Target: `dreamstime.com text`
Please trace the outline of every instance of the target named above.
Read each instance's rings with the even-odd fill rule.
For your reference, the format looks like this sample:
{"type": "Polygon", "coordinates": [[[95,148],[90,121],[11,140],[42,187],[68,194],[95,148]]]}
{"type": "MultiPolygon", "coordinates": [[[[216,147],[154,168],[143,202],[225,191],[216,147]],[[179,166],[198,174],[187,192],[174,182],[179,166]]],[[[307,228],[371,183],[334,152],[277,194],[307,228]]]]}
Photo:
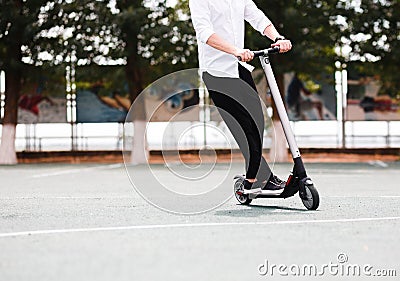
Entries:
{"type": "Polygon", "coordinates": [[[369,264],[353,264],[348,262],[348,256],[344,253],[337,254],[337,261],[320,265],[312,264],[305,264],[301,265],[293,264],[289,265],[283,264],[276,264],[272,263],[266,259],[263,263],[259,265],[257,269],[259,274],[262,276],[330,276],[348,276],[352,277],[356,276],[375,277],[397,277],[397,269],[378,269],[369,264]]]}

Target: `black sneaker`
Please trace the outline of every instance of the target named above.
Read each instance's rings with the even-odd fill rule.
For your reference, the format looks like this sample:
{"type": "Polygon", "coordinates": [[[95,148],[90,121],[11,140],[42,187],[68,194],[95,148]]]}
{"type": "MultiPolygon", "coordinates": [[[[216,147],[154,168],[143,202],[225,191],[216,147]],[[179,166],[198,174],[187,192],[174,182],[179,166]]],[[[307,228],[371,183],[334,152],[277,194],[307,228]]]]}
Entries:
{"type": "Polygon", "coordinates": [[[258,184],[257,186],[256,183],[252,183],[248,181],[245,179],[243,183],[244,187],[244,194],[251,194],[260,193],[262,189],[261,188],[258,184]]]}
{"type": "Polygon", "coordinates": [[[280,190],[284,188],[286,184],[286,182],[280,179],[275,175],[271,174],[271,175],[268,181],[263,188],[263,190],[280,190]]]}

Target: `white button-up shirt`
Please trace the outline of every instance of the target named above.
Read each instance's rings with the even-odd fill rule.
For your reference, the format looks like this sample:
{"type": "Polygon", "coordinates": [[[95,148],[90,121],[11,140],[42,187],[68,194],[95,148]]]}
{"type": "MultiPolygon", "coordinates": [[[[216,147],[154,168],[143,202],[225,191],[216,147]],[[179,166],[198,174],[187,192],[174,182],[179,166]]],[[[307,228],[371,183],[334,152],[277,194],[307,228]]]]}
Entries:
{"type": "MultiPolygon", "coordinates": [[[[244,48],[245,25],[245,21],[249,22],[251,26],[262,34],[267,26],[272,23],[255,4],[252,0],[189,0],[189,4],[192,20],[196,33],[198,44],[199,62],[201,71],[206,71],[215,76],[224,77],[232,77],[239,78],[238,67],[238,59],[232,55],[216,49],[206,44],[210,36],[215,33],[231,44],[239,48],[244,48]]],[[[243,63],[248,68],[252,66],[243,63]]]]}

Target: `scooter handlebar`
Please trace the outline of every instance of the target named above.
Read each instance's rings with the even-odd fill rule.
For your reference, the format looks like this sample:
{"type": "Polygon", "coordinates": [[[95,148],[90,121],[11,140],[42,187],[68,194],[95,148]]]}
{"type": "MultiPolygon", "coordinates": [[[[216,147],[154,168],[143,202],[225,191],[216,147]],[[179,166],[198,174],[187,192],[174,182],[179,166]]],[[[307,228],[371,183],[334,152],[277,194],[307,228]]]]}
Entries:
{"type": "MultiPolygon", "coordinates": [[[[280,48],[277,46],[275,47],[266,49],[257,51],[252,51],[254,55],[254,58],[263,56],[271,54],[275,54],[280,52],[280,48]]],[[[242,58],[239,56],[237,57],[239,61],[242,61],[242,58]]]]}

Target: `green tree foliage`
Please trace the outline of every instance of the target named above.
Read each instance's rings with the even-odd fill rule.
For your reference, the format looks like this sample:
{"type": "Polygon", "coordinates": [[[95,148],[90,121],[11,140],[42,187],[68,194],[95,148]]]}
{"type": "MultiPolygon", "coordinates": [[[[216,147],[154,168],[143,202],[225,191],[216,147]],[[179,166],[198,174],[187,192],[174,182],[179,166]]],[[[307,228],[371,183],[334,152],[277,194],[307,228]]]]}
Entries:
{"type": "MultiPolygon", "coordinates": [[[[274,57],[275,62],[274,67],[278,73],[283,73],[289,71],[294,71],[311,75],[318,76],[322,73],[332,73],[334,69],[334,63],[337,58],[334,48],[340,36],[340,32],[335,25],[337,14],[335,9],[337,0],[328,0],[324,1],[320,0],[272,0],[268,1],[254,0],[258,7],[263,10],[273,23],[281,34],[292,41],[293,47],[292,51],[284,55],[274,57]]],[[[246,41],[249,47],[258,49],[269,47],[270,41],[248,28],[246,41]]]]}
{"type": "Polygon", "coordinates": [[[0,20],[0,67],[6,70],[8,80],[7,95],[7,105],[5,122],[16,123],[16,105],[22,82],[29,75],[30,71],[23,71],[27,65],[43,66],[63,66],[72,62],[77,66],[95,64],[104,64],[113,63],[117,59],[125,59],[125,79],[128,83],[130,95],[132,100],[142,91],[145,86],[159,76],[176,70],[195,65],[196,60],[192,60],[195,49],[193,32],[187,23],[188,19],[181,8],[168,7],[165,1],[116,1],[115,8],[110,1],[95,1],[91,0],[75,1],[58,0],[54,1],[15,1],[1,1],[0,20]],[[25,57],[25,63],[21,61],[25,57]]]}
{"type": "MultiPolygon", "coordinates": [[[[400,0],[373,0],[357,1],[335,0],[272,0],[268,1],[254,0],[257,5],[269,16],[279,31],[293,42],[293,49],[289,54],[274,57],[276,72],[280,73],[292,70],[301,73],[306,73],[316,78],[322,73],[333,73],[335,61],[348,62],[356,62],[360,71],[368,75],[380,75],[383,82],[383,90],[392,95],[398,95],[400,87],[398,76],[400,61],[400,0]],[[341,54],[336,50],[347,45],[351,47],[350,54],[341,54]]],[[[268,43],[265,38],[248,28],[246,42],[250,48],[264,48],[268,43]]]]}
{"type": "Polygon", "coordinates": [[[187,16],[178,8],[169,7],[166,2],[161,0],[153,1],[117,1],[114,14],[110,20],[116,25],[116,33],[114,33],[121,41],[120,48],[116,48],[111,55],[116,58],[126,57],[126,62],[125,71],[130,91],[130,95],[132,100],[151,82],[155,79],[170,72],[195,65],[191,58],[193,58],[192,54],[195,50],[195,42],[193,32],[187,24],[187,16]]]}
{"type": "MultiPolygon", "coordinates": [[[[105,52],[101,49],[111,36],[97,36],[109,32],[108,25],[100,24],[100,15],[107,12],[106,2],[98,1],[65,1],[59,0],[55,1],[35,0],[2,0],[0,4],[0,68],[6,71],[6,87],[5,110],[3,124],[12,126],[14,133],[17,120],[18,100],[24,85],[41,71],[31,71],[32,66],[57,65],[68,63],[76,59],[76,63],[81,59],[89,63],[95,59],[99,54],[105,52]]],[[[11,133],[8,135],[2,134],[2,144],[0,148],[1,155],[7,155],[7,159],[0,159],[1,163],[15,163],[15,148],[10,144],[14,142],[7,138],[13,138],[15,134],[11,133]]]]}
{"type": "Polygon", "coordinates": [[[6,104],[4,122],[13,124],[17,123],[17,107],[18,97],[25,81],[29,81],[32,71],[28,70],[33,66],[42,67],[59,65],[72,62],[89,64],[107,52],[107,48],[117,46],[111,35],[112,30],[107,22],[102,22],[101,17],[111,12],[104,1],[91,1],[87,0],[79,1],[55,1],[33,0],[28,1],[18,0],[1,1],[0,18],[0,67],[6,71],[6,104]]]}
{"type": "Polygon", "coordinates": [[[6,101],[5,114],[3,122],[6,124],[16,124],[17,120],[17,107],[18,97],[20,93],[22,79],[25,73],[24,68],[25,64],[22,62],[23,52],[22,47],[31,43],[37,33],[37,28],[36,24],[38,16],[40,12],[40,8],[44,1],[30,1],[28,4],[21,0],[17,1],[1,1],[0,18],[0,68],[6,70],[6,101]]]}
{"type": "Polygon", "coordinates": [[[352,4],[343,0],[339,2],[338,8],[343,16],[343,23],[345,31],[342,38],[343,42],[351,47],[350,53],[346,58],[346,62],[355,62],[359,71],[367,75],[373,76],[378,75],[383,83],[382,91],[386,94],[399,97],[400,93],[400,81],[398,73],[400,72],[400,1],[396,0],[367,0],[352,4]]]}
{"type": "Polygon", "coordinates": [[[91,0],[71,1],[60,0],[56,1],[45,1],[45,3],[40,9],[40,13],[35,24],[39,29],[30,43],[26,52],[36,64],[41,64],[44,62],[50,65],[55,65],[73,60],[78,64],[82,64],[99,63],[100,58],[109,53],[109,49],[114,48],[118,42],[112,34],[114,26],[109,22],[105,21],[111,13],[110,9],[107,5],[107,1],[95,1],[91,0]],[[48,59],[43,59],[43,52],[49,53],[48,59]]]}

